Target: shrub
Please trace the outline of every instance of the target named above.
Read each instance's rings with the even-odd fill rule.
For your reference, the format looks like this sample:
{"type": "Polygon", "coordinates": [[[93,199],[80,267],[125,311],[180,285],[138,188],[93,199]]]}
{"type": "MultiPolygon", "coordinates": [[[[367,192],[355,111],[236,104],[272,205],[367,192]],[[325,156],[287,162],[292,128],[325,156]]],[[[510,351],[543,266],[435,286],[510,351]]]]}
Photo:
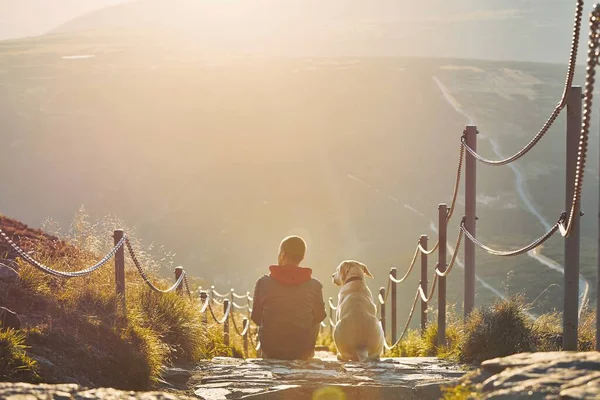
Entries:
{"type": "Polygon", "coordinates": [[[497,357],[505,356],[521,352],[534,351],[535,344],[532,326],[528,319],[523,298],[518,296],[494,303],[489,309],[478,309],[471,313],[464,326],[464,333],[460,342],[460,360],[469,363],[478,363],[485,360],[497,357]]]}
{"type": "Polygon", "coordinates": [[[36,362],[28,356],[26,352],[25,339],[25,334],[11,329],[6,330],[0,330],[0,381],[38,381],[39,377],[36,371],[36,362]]]}

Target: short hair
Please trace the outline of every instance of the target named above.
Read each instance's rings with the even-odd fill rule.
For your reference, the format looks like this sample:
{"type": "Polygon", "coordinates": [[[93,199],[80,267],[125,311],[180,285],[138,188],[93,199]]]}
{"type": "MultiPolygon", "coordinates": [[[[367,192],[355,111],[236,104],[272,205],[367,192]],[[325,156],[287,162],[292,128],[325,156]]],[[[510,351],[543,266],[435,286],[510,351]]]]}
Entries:
{"type": "Polygon", "coordinates": [[[291,261],[296,263],[300,263],[304,259],[307,247],[306,243],[301,237],[297,236],[288,236],[282,240],[279,249],[280,252],[284,252],[287,258],[291,261]]]}

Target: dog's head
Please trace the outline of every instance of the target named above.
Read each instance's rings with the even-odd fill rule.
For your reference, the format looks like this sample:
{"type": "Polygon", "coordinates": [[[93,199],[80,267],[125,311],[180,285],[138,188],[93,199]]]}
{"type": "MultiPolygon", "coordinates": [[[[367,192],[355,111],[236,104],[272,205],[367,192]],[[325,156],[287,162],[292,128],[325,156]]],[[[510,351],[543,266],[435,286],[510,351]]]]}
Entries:
{"type": "Polygon", "coordinates": [[[338,286],[342,286],[350,277],[361,277],[365,276],[373,278],[373,276],[368,269],[366,265],[357,261],[351,260],[346,260],[341,263],[336,269],[332,276],[333,283],[338,286]]]}

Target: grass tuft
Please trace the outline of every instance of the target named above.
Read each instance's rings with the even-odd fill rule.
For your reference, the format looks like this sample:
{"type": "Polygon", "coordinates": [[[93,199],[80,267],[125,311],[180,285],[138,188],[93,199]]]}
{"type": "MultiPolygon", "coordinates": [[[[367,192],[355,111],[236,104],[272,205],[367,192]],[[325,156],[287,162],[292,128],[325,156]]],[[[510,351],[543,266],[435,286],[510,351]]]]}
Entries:
{"type": "Polygon", "coordinates": [[[35,382],[39,381],[39,377],[36,371],[36,362],[26,354],[27,345],[25,345],[26,335],[22,332],[18,332],[9,328],[8,330],[0,330],[0,381],[18,382],[23,381],[35,382]]]}
{"type": "Polygon", "coordinates": [[[522,297],[516,296],[503,301],[498,301],[489,308],[475,310],[466,321],[463,334],[460,340],[460,360],[467,363],[477,363],[489,359],[524,352],[533,351],[535,347],[533,331],[529,318],[526,313],[526,307],[522,297]]]}

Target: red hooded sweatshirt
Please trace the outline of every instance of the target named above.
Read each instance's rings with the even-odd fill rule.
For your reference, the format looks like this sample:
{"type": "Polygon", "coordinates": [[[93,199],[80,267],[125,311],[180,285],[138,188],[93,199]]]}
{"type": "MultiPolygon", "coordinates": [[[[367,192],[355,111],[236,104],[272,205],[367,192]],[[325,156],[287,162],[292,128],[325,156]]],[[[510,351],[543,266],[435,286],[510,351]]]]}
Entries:
{"type": "Polygon", "coordinates": [[[270,277],[279,283],[283,285],[289,286],[293,286],[301,284],[310,281],[312,277],[312,271],[310,268],[306,268],[295,266],[284,266],[272,265],[269,267],[270,271],[270,277]]]}

